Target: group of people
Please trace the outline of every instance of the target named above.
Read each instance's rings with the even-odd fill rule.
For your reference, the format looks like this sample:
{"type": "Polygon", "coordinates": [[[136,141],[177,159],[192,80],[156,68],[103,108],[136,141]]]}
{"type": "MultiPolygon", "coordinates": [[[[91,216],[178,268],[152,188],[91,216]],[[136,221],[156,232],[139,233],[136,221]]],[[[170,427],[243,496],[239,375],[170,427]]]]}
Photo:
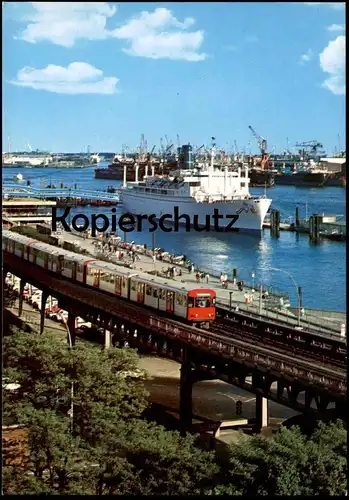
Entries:
{"type": "Polygon", "coordinates": [[[177,276],[181,277],[182,275],[182,271],[180,268],[178,269],[174,266],[169,266],[166,271],[163,267],[161,271],[167,278],[171,278],[173,279],[177,276]]]}
{"type": "Polygon", "coordinates": [[[228,287],[229,281],[228,283],[228,278],[227,274],[226,274],[222,272],[220,276],[220,281],[222,288],[223,288],[227,289],[228,287]]]}
{"type": "Polygon", "coordinates": [[[204,283],[206,280],[206,283],[209,283],[209,274],[204,272],[199,272],[199,270],[196,274],[196,277],[197,283],[204,283]]]}

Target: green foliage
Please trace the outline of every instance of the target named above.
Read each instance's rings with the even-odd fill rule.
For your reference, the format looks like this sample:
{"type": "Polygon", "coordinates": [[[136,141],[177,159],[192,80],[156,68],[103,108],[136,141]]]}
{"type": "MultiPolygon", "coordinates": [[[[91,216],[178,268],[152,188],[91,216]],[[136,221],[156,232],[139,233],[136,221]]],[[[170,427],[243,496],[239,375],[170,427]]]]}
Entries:
{"type": "Polygon", "coordinates": [[[189,435],[184,437],[141,419],[147,396],[144,387],[145,374],[138,378],[131,376],[138,368],[137,356],[133,351],[116,349],[103,350],[82,342],[71,350],[59,339],[52,336],[18,332],[4,339],[4,375],[8,382],[21,384],[16,392],[4,390],[5,401],[4,410],[6,419],[10,416],[28,429],[30,460],[27,470],[5,467],[4,478],[4,494],[34,494],[53,495],[60,494],[89,495],[218,495],[223,494],[243,496],[270,495],[342,495],[346,489],[347,462],[346,457],[346,431],[340,422],[328,425],[321,424],[309,439],[298,428],[282,429],[272,438],[243,436],[236,444],[230,446],[229,466],[220,464],[212,453],[202,451],[195,446],[195,438],[189,435]],[[73,422],[67,417],[73,400],[73,422]]]}
{"type": "Polygon", "coordinates": [[[35,228],[28,226],[15,226],[10,229],[13,232],[15,232],[23,235],[43,242],[49,244],[54,245],[55,238],[54,238],[49,235],[41,233],[35,228]]]}
{"type": "Polygon", "coordinates": [[[225,485],[216,488],[215,493],[237,494],[250,496],[261,495],[342,495],[346,489],[347,462],[346,457],[346,431],[341,421],[329,425],[321,424],[309,439],[303,435],[297,426],[290,429],[283,428],[271,439],[260,436],[232,445],[230,451],[230,469],[225,480],[225,485]]]}
{"type": "Polygon", "coordinates": [[[109,349],[103,351],[82,343],[71,349],[52,336],[18,332],[4,340],[4,374],[8,382],[20,383],[20,387],[15,393],[6,391],[5,413],[15,418],[16,423],[25,425],[29,432],[30,469],[35,478],[22,475],[15,484],[11,479],[6,489],[13,493],[21,493],[24,485],[28,492],[47,494],[150,494],[171,492],[175,494],[199,493],[210,483],[209,479],[217,468],[211,454],[198,451],[192,437],[182,438],[178,433],[165,431],[162,427],[147,423],[139,418],[146,406],[146,394],[144,387],[145,374],[140,377],[132,377],[132,373],[139,372],[137,358],[132,350],[109,349]],[[66,414],[71,407],[72,381],[74,397],[73,429],[66,414]]]}

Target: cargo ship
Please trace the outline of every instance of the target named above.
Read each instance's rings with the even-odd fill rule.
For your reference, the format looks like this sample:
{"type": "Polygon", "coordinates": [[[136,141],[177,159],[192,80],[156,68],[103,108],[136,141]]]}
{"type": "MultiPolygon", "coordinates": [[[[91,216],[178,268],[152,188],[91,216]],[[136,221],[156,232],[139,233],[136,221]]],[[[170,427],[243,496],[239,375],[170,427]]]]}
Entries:
{"type": "Polygon", "coordinates": [[[275,174],[269,170],[260,169],[256,168],[249,169],[250,187],[261,187],[259,186],[273,187],[275,184],[275,174]]]}
{"type": "Polygon", "coordinates": [[[123,180],[124,176],[124,166],[126,166],[126,175],[128,180],[132,182],[136,181],[136,164],[139,166],[138,173],[139,178],[143,178],[145,174],[147,165],[154,167],[154,175],[168,175],[173,166],[172,164],[165,164],[165,165],[158,161],[147,161],[149,160],[135,162],[133,159],[121,160],[119,158],[115,157],[112,164],[111,164],[106,168],[96,168],[94,177],[98,179],[119,180],[123,180]]]}

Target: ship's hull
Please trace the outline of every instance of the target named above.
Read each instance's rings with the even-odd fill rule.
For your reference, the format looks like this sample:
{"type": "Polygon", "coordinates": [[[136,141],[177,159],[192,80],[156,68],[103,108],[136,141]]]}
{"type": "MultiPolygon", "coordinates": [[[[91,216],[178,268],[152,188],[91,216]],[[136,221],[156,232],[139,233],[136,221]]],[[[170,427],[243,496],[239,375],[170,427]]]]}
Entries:
{"type": "Polygon", "coordinates": [[[323,173],[298,173],[294,174],[276,175],[275,178],[275,185],[292,185],[300,187],[323,187],[326,183],[328,175],[323,173]]]}
{"type": "MultiPolygon", "coordinates": [[[[214,230],[215,226],[213,217],[215,208],[223,218],[218,220],[218,227],[222,229],[226,228],[232,220],[231,217],[236,219],[230,230],[243,231],[261,231],[263,227],[263,223],[268,210],[271,204],[271,200],[265,198],[255,199],[237,200],[226,202],[204,203],[198,203],[191,198],[182,198],[171,196],[165,197],[162,195],[137,193],[130,189],[121,189],[121,200],[123,204],[123,212],[138,215],[148,215],[155,214],[155,219],[159,220],[163,215],[168,214],[172,216],[172,220],[167,217],[163,224],[166,226],[174,223],[174,207],[178,207],[179,215],[188,215],[190,219],[190,227],[194,227],[195,215],[199,226],[205,227],[207,222],[207,217],[209,217],[209,224],[210,230],[214,230]]],[[[184,217],[179,220],[179,225],[186,225],[186,221],[184,217]]]]}
{"type": "Polygon", "coordinates": [[[250,187],[254,187],[263,186],[272,187],[275,183],[274,179],[274,175],[272,172],[265,170],[251,169],[249,173],[250,183],[250,187]]]}

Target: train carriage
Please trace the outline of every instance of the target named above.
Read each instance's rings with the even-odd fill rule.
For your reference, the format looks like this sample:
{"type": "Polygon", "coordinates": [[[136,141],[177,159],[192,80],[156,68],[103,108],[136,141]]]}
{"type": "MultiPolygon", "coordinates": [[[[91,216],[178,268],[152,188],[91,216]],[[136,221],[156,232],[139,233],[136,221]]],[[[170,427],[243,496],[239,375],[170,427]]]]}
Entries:
{"type": "Polygon", "coordinates": [[[111,263],[100,261],[92,261],[87,264],[86,280],[84,281],[87,285],[92,286],[124,298],[129,299],[129,281],[130,277],[138,274],[136,272],[122,268],[111,263]]]}
{"type": "Polygon", "coordinates": [[[169,284],[165,278],[158,277],[152,278],[147,274],[129,270],[108,262],[98,261],[92,258],[84,256],[34,240],[22,235],[5,230],[3,234],[3,249],[47,270],[71,280],[80,282],[87,285],[163,312],[170,317],[177,317],[195,325],[204,325],[215,319],[215,301],[216,295],[215,291],[204,288],[193,288],[188,284],[173,282],[169,284]]]}
{"type": "Polygon", "coordinates": [[[145,275],[138,275],[130,278],[130,300],[134,301],[159,310],[165,312],[170,316],[175,316],[180,317],[193,324],[207,323],[215,319],[215,303],[216,295],[215,291],[204,288],[198,288],[192,289],[191,285],[179,283],[177,287],[175,282],[171,284],[164,278],[157,277],[152,279],[145,275]]]}

